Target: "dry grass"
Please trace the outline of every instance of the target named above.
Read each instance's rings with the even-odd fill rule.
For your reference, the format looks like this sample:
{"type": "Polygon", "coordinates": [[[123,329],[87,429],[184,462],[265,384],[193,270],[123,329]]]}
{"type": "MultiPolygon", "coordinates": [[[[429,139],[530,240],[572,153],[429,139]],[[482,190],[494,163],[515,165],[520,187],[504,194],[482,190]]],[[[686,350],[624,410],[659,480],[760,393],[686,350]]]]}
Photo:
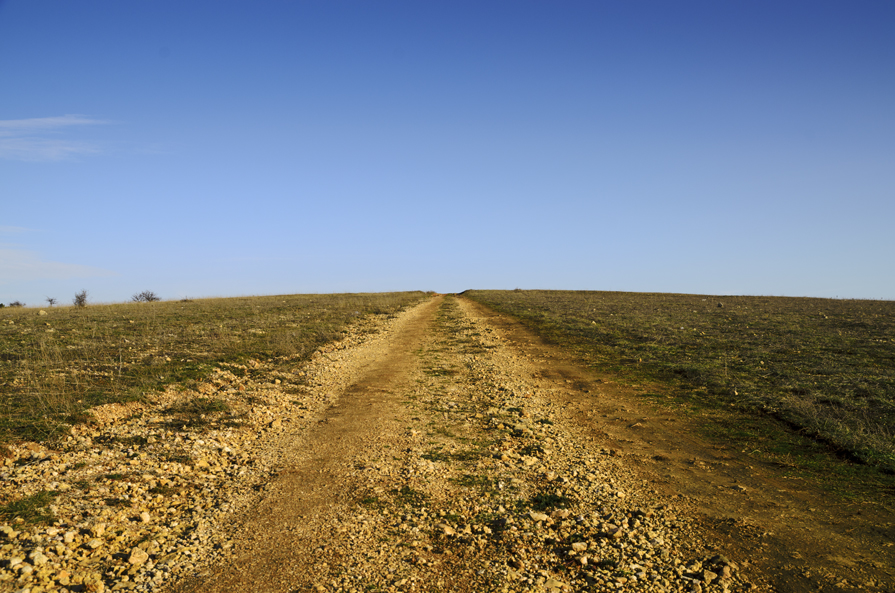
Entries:
{"type": "Polygon", "coordinates": [[[295,295],[46,308],[46,316],[31,308],[0,309],[0,443],[23,439],[41,441],[53,438],[72,423],[87,420],[86,409],[99,404],[137,400],[174,382],[191,387],[220,362],[245,362],[252,358],[294,363],[309,356],[321,345],[340,337],[347,324],[361,316],[371,314],[391,314],[426,297],[424,292],[370,294],[295,295]]]}
{"type": "Polygon", "coordinates": [[[771,297],[716,297],[700,295],[550,291],[470,291],[465,295],[518,318],[550,341],[573,347],[582,359],[600,371],[612,373],[630,382],[665,385],[661,393],[648,395],[688,402],[691,409],[732,409],[742,413],[728,428],[728,434],[759,430],[755,418],[770,418],[854,460],[891,472],[895,467],[895,302],[771,297]]]}

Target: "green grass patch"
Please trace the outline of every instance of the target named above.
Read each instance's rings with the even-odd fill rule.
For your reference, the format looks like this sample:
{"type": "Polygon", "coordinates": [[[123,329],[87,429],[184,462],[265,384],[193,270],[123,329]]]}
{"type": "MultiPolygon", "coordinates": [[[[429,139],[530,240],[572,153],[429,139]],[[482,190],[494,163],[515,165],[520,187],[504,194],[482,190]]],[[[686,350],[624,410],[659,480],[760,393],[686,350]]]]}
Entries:
{"type": "Polygon", "coordinates": [[[859,462],[889,475],[895,467],[895,302],[771,297],[719,297],[703,295],[552,291],[469,291],[465,295],[515,318],[550,342],[573,350],[582,362],[629,385],[645,387],[645,398],[703,417],[711,435],[747,447],[771,452],[783,433],[797,435],[788,439],[792,457],[812,457],[808,440],[847,462],[859,462]]]}
{"type": "Polygon", "coordinates": [[[570,499],[562,495],[542,492],[532,496],[529,502],[532,509],[543,511],[560,508],[567,508],[571,502],[570,499]]]}
{"type": "Polygon", "coordinates": [[[54,491],[49,491],[43,490],[35,494],[0,506],[0,521],[7,522],[11,522],[17,519],[21,519],[28,523],[50,523],[54,518],[52,512],[48,508],[58,493],[54,491]]]}
{"type": "Polygon", "coordinates": [[[383,502],[379,498],[375,496],[366,496],[359,501],[360,504],[368,508],[375,509],[379,508],[383,506],[383,502]]]}
{"type": "Polygon", "coordinates": [[[393,491],[394,496],[399,503],[411,506],[422,506],[428,499],[428,495],[409,486],[404,485],[400,488],[393,491]]]}
{"type": "Polygon", "coordinates": [[[460,486],[484,492],[497,492],[498,490],[494,479],[487,476],[472,474],[465,474],[448,479],[452,482],[460,486]]]}

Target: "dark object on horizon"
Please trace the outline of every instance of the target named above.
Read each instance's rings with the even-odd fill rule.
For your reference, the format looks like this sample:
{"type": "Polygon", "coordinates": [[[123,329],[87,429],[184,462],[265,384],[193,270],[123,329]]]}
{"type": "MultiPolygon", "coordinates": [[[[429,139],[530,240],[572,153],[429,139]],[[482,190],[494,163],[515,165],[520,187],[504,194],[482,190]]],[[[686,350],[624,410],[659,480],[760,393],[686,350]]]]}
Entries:
{"type": "Polygon", "coordinates": [[[87,303],[87,298],[88,294],[86,290],[81,290],[83,291],[78,292],[73,299],[74,306],[81,308],[86,307],[87,303]]]}
{"type": "Polygon", "coordinates": [[[152,291],[147,290],[133,295],[132,300],[134,302],[156,302],[162,300],[152,291]]]}

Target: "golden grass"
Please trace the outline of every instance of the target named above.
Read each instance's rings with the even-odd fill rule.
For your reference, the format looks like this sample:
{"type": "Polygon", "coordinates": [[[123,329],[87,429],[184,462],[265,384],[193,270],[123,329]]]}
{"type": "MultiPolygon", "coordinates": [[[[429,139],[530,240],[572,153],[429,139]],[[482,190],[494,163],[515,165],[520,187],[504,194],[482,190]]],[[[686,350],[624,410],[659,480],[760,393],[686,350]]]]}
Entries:
{"type": "Polygon", "coordinates": [[[46,308],[44,316],[35,308],[0,308],[0,443],[23,439],[40,441],[53,438],[70,424],[85,420],[85,410],[99,404],[138,400],[175,382],[189,386],[206,375],[218,362],[244,362],[252,358],[295,362],[309,356],[318,347],[341,336],[347,325],[361,316],[377,314],[390,315],[428,296],[424,292],[270,296],[117,304],[46,308]]]}

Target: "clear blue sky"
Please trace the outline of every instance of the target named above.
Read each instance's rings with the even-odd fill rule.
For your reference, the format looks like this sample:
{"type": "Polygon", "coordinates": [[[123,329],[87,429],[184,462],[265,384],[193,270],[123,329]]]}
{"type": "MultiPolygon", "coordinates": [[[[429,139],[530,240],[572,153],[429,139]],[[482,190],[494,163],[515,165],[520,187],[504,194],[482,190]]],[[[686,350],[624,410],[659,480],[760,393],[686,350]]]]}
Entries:
{"type": "Polygon", "coordinates": [[[40,305],[47,295],[69,303],[76,290],[87,289],[94,301],[124,301],[146,288],[168,298],[309,292],[547,288],[895,299],[895,3],[804,1],[425,2],[80,0],[0,0],[0,300],[40,305]]]}

